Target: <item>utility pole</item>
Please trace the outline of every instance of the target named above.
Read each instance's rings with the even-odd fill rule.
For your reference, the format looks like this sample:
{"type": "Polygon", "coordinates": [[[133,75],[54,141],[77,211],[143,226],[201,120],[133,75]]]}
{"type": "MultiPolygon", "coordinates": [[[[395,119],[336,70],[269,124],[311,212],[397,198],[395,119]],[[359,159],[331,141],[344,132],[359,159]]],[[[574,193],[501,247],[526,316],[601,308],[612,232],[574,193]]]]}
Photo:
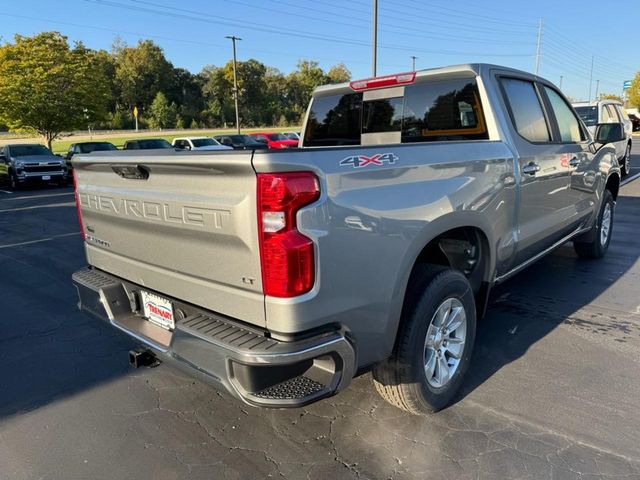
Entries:
{"type": "Polygon", "coordinates": [[[412,71],[416,71],[416,60],[418,57],[412,55],[410,58],[412,59],[412,71]]]}
{"type": "Polygon", "coordinates": [[[561,74],[560,79],[559,88],[562,92],[563,77],[561,74]]]}
{"type": "Polygon", "coordinates": [[[372,50],[372,77],[377,77],[377,34],[378,2],[377,0],[373,0],[373,27],[372,50]]]}
{"type": "Polygon", "coordinates": [[[537,75],[539,74],[540,56],[540,51],[542,38],[543,26],[543,22],[541,18],[539,22],[539,27],[538,31],[536,48],[535,65],[535,74],[537,75]]]}
{"type": "Polygon", "coordinates": [[[235,106],[235,110],[236,124],[237,133],[240,134],[239,110],[238,103],[238,93],[237,74],[236,45],[236,41],[242,40],[241,38],[234,36],[226,36],[225,38],[232,40],[233,48],[233,70],[234,86],[233,90],[235,106]]]}
{"type": "Polygon", "coordinates": [[[592,86],[592,82],[594,63],[594,57],[592,54],[592,58],[590,71],[589,90],[588,101],[590,102],[591,100],[592,86]]]}
{"type": "Polygon", "coordinates": [[[596,102],[598,100],[599,84],[600,80],[598,78],[596,81],[595,99],[596,102]]]}

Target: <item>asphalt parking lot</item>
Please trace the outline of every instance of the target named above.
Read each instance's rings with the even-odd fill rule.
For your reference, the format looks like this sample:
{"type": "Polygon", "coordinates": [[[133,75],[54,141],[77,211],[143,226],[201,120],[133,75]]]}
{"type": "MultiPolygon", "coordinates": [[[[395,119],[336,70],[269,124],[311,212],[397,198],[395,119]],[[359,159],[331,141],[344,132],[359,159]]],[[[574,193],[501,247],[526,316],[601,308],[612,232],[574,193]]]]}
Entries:
{"type": "MultiPolygon", "coordinates": [[[[471,373],[457,401],[451,408],[426,418],[408,415],[389,406],[374,393],[369,375],[362,376],[340,395],[300,410],[275,411],[253,409],[165,365],[150,369],[130,370],[126,353],[134,344],[107,326],[78,312],[70,274],[85,264],[71,188],[47,188],[0,194],[0,479],[260,479],[264,478],[481,479],[640,479],[640,178],[622,187],[618,200],[612,245],[603,261],[579,261],[568,245],[495,290],[488,317],[480,327],[471,373]]],[[[631,162],[640,167],[640,148],[631,162]]]]}

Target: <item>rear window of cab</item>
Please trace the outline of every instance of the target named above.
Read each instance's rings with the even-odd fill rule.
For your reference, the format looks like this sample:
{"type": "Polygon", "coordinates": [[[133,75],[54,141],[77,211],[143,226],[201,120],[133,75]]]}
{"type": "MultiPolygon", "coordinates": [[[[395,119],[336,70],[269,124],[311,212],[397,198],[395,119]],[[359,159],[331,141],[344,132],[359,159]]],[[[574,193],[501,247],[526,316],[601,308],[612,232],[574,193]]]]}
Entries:
{"type": "Polygon", "coordinates": [[[489,139],[486,124],[475,79],[457,79],[455,80],[435,81],[409,85],[404,88],[404,96],[365,101],[361,92],[321,96],[314,98],[307,123],[304,146],[333,146],[360,145],[362,134],[393,132],[400,132],[401,143],[444,141],[475,140],[489,139]]]}

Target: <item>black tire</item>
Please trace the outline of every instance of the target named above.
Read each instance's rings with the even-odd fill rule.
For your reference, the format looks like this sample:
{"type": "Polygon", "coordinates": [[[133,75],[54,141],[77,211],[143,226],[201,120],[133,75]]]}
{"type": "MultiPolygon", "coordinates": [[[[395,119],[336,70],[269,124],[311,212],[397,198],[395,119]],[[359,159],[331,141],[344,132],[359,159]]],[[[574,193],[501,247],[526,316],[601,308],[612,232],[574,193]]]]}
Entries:
{"type": "Polygon", "coordinates": [[[619,162],[621,169],[621,176],[625,176],[629,174],[630,172],[631,165],[630,164],[631,148],[631,144],[629,142],[626,147],[624,156],[619,160],[619,162]]]}
{"type": "Polygon", "coordinates": [[[593,227],[592,231],[587,235],[588,240],[575,239],[573,243],[575,251],[579,257],[590,259],[598,259],[603,257],[606,253],[610,243],[613,230],[614,210],[615,203],[612,195],[609,190],[605,190],[603,194],[603,199],[596,223],[593,227]],[[605,239],[603,239],[603,220],[608,207],[610,211],[608,232],[605,239]]]}
{"type": "Polygon", "coordinates": [[[437,266],[426,265],[418,267],[412,275],[407,292],[395,348],[391,357],[375,367],[373,371],[374,387],[384,399],[393,405],[413,414],[422,415],[438,411],[450,404],[454,396],[461,385],[470,362],[476,331],[476,316],[474,296],[467,278],[461,273],[453,269],[437,266]],[[442,304],[450,298],[457,299],[464,308],[466,315],[466,337],[457,368],[446,384],[440,387],[433,386],[427,378],[425,363],[426,354],[425,342],[429,327],[436,312],[442,304]]]}
{"type": "Polygon", "coordinates": [[[10,190],[15,191],[19,190],[20,185],[19,184],[15,175],[13,172],[9,172],[9,186],[10,190]]]}

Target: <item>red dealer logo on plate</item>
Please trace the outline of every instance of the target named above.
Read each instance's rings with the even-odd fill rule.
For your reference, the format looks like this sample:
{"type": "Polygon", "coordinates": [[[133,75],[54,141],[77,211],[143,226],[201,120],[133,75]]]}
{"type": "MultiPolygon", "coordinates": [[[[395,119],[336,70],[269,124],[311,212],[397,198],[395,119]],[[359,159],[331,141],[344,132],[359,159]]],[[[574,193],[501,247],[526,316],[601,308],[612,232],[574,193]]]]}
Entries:
{"type": "Polygon", "coordinates": [[[370,156],[360,155],[349,156],[340,161],[340,166],[351,166],[354,168],[363,168],[370,165],[381,166],[385,164],[395,164],[398,158],[394,153],[383,153],[370,156]]]}
{"type": "Polygon", "coordinates": [[[167,320],[173,320],[173,315],[171,311],[165,307],[157,305],[149,300],[145,305],[148,311],[151,313],[167,320]]]}

